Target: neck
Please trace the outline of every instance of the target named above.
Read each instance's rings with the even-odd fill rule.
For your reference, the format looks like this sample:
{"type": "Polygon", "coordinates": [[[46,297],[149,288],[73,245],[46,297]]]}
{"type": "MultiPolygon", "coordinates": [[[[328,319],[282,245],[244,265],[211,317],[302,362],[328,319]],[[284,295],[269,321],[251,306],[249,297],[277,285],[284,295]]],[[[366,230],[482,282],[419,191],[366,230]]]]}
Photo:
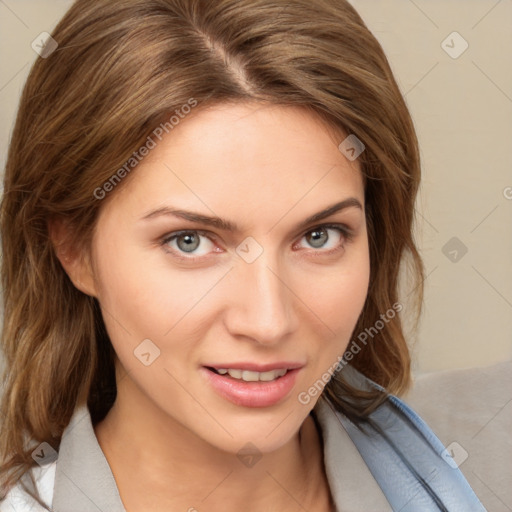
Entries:
{"type": "Polygon", "coordinates": [[[226,452],[211,445],[161,411],[140,392],[134,383],[125,379],[115,403],[105,418],[93,427],[101,448],[110,466],[127,512],[169,510],[199,511],[203,509],[230,511],[278,511],[301,509],[330,511],[330,498],[324,470],[321,439],[312,416],[308,416],[297,433],[283,446],[273,452],[264,454],[255,464],[242,462],[236,454],[226,452]]]}

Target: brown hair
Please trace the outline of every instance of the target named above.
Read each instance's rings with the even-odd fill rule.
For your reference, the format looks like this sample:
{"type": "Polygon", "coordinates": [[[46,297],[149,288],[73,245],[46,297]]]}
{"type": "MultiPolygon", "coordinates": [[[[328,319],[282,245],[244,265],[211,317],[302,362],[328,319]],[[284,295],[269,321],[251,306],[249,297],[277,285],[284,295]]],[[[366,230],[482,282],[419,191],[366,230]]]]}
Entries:
{"type": "MultiPolygon", "coordinates": [[[[87,402],[94,423],[103,418],[115,399],[114,353],[96,300],[75,288],[57,259],[48,233],[48,219],[64,217],[73,228],[76,246],[88,248],[102,203],[95,194],[131,157],[163,119],[195,98],[199,108],[222,102],[255,100],[304,108],[341,133],[353,134],[366,145],[358,160],[364,176],[371,268],[369,293],[354,334],[374,325],[398,301],[399,268],[405,256],[417,278],[417,313],[421,312],[423,267],[413,239],[414,203],[420,179],[420,158],[414,126],[382,48],[350,3],[340,0],[77,0],[51,34],[60,46],[46,58],[37,58],[25,85],[9,149],[1,208],[2,278],[4,297],[4,320],[1,343],[5,357],[4,390],[0,410],[3,419],[0,432],[0,478],[5,491],[35,464],[30,452],[44,440],[56,449],[77,403],[87,402]],[[26,447],[25,436],[33,443],[26,447]]],[[[350,364],[395,395],[404,391],[410,384],[410,357],[398,313],[359,352],[350,364]]],[[[338,409],[353,418],[362,420],[382,401],[382,393],[359,391],[343,381],[343,372],[337,372],[325,390],[338,409]]]]}

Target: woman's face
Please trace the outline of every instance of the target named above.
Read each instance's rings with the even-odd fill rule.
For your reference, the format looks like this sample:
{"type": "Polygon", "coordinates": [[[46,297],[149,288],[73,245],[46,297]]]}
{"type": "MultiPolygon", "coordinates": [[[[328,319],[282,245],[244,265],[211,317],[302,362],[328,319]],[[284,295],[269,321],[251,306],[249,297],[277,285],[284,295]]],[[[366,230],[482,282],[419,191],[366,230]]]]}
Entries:
{"type": "Polygon", "coordinates": [[[124,401],[125,410],[143,411],[169,427],[188,431],[211,445],[235,454],[249,441],[262,452],[279,448],[296,433],[319,397],[313,391],[308,402],[304,396],[345,351],[366,298],[369,278],[369,251],[364,210],[364,188],[358,164],[346,159],[325,127],[310,114],[296,108],[246,103],[194,111],[161,140],[132,172],[125,184],[103,205],[93,241],[94,293],[102,307],[105,324],[121,365],[128,373],[118,385],[118,401],[124,401]],[[343,207],[320,219],[306,220],[340,202],[343,207]]]}

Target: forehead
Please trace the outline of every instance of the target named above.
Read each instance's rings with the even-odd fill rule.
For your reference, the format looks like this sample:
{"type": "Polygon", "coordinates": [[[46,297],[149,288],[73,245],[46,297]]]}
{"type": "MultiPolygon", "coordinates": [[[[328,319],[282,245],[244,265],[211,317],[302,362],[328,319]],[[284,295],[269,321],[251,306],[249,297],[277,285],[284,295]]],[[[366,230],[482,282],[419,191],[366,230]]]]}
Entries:
{"type": "Polygon", "coordinates": [[[327,123],[317,114],[303,107],[255,102],[239,102],[233,103],[217,104],[197,109],[185,118],[165,137],[167,150],[195,147],[198,151],[192,156],[201,157],[229,155],[232,159],[238,157],[242,159],[256,156],[259,162],[266,161],[275,162],[281,154],[287,158],[291,157],[290,151],[296,152],[297,156],[317,155],[318,159],[325,155],[327,147],[331,150],[337,147],[346,136],[343,130],[327,123]],[[323,149],[322,153],[318,154],[318,149],[323,149]]]}
{"type": "Polygon", "coordinates": [[[360,169],[357,161],[349,161],[337,147],[346,135],[340,130],[329,127],[318,117],[303,108],[255,103],[237,103],[216,105],[197,109],[183,119],[161,140],[154,138],[156,145],[135,169],[123,194],[119,194],[122,202],[129,202],[131,210],[142,212],[171,200],[180,202],[179,206],[234,212],[238,215],[261,216],[264,210],[274,217],[299,204],[305,207],[309,204],[324,206],[351,196],[359,197],[362,203],[364,194],[360,169]]]}

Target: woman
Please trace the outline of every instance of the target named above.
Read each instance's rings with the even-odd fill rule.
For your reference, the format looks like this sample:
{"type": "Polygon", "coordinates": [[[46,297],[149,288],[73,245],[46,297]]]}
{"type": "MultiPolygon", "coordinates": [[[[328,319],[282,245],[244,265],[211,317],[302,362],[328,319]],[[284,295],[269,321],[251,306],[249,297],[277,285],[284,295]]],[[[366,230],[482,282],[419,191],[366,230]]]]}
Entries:
{"type": "Polygon", "coordinates": [[[411,385],[410,359],[403,332],[398,285],[400,263],[411,264],[418,307],[422,299],[422,265],[412,234],[414,203],[420,176],[419,152],[413,124],[382,49],[350,4],[339,0],[221,0],[77,0],[53,32],[52,52],[35,62],[24,91],[8,155],[2,209],[4,320],[2,342],[6,360],[1,433],[3,510],[115,510],[246,510],[365,510],[485,510],[434,434],[398,396],[411,385]]]}

